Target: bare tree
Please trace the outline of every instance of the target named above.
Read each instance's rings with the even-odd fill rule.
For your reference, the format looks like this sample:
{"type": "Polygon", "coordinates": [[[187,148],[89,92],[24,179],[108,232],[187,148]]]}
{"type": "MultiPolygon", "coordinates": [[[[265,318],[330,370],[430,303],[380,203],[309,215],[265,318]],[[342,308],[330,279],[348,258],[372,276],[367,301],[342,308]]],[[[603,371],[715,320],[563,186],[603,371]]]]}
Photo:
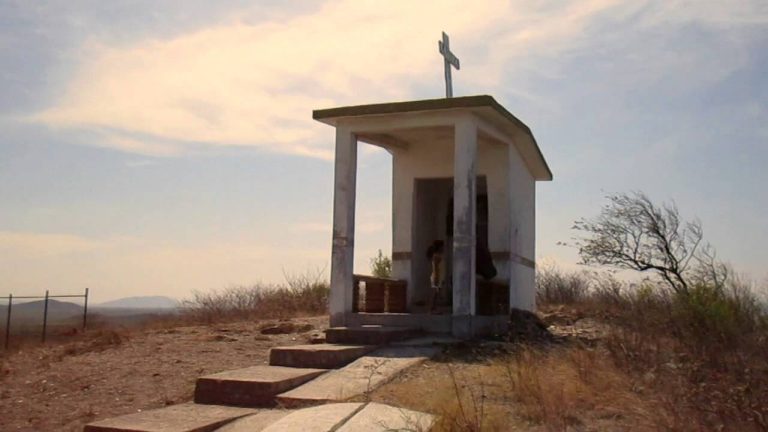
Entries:
{"type": "Polygon", "coordinates": [[[605,265],[620,269],[655,272],[678,294],[688,295],[692,284],[703,283],[711,284],[717,289],[721,289],[728,274],[727,267],[717,261],[714,251],[709,245],[703,243],[703,231],[700,221],[681,221],[678,210],[674,203],[657,206],[642,191],[608,196],[608,202],[597,217],[575,221],[574,229],[583,232],[585,236],[575,239],[583,265],[605,265]]]}

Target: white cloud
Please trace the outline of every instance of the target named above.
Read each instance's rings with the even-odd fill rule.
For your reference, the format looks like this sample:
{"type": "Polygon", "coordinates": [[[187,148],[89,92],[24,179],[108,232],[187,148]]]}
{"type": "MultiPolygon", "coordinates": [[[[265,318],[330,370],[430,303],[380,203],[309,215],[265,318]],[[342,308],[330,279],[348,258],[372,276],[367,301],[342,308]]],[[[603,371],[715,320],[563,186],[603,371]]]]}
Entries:
{"type": "Polygon", "coordinates": [[[384,3],[347,0],[328,2],[318,10],[283,21],[248,25],[242,20],[208,28],[167,40],[148,39],[128,46],[109,46],[100,41],[89,41],[79,52],[83,60],[59,101],[30,118],[54,127],[100,131],[105,138],[97,144],[140,154],[173,156],[194,146],[253,146],[275,151],[329,159],[332,149],[330,131],[311,120],[311,110],[343,104],[410,98],[414,87],[433,87],[439,97],[442,77],[436,42],[442,29],[451,33],[459,55],[473,60],[459,78],[481,90],[500,85],[505,73],[501,67],[508,59],[533,54],[551,54],[575,43],[591,17],[614,4],[616,0],[596,0],[544,10],[539,3],[494,0],[433,2],[392,1],[384,3]]]}

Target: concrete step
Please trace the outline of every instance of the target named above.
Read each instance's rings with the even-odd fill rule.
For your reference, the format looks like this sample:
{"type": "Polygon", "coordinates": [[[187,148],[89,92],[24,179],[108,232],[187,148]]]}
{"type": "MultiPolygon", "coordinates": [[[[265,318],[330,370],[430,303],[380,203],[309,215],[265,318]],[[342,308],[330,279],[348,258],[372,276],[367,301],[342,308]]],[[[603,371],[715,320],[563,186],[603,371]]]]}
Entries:
{"type": "Polygon", "coordinates": [[[268,410],[236,420],[217,430],[216,432],[328,432],[332,431],[345,432],[357,432],[361,431],[372,432],[399,431],[429,431],[435,422],[436,417],[430,414],[377,403],[336,403],[295,410],[268,410]]]}
{"type": "Polygon", "coordinates": [[[276,422],[263,429],[263,432],[326,432],[335,430],[341,425],[358,412],[363,407],[363,403],[340,403],[307,408],[294,411],[276,422]]]}
{"type": "Polygon", "coordinates": [[[214,432],[262,432],[271,425],[295,411],[291,410],[275,409],[264,409],[255,414],[246,416],[233,421],[218,429],[214,432]]]}
{"type": "Polygon", "coordinates": [[[281,347],[275,347],[270,350],[270,365],[277,366],[309,368],[330,369],[339,368],[372,351],[377,347],[374,345],[352,345],[330,344],[311,344],[309,345],[301,345],[281,347]]]}
{"type": "Polygon", "coordinates": [[[353,397],[364,395],[392,379],[399,373],[407,368],[420,363],[437,354],[442,349],[434,346],[423,346],[415,347],[404,346],[400,347],[388,347],[382,348],[360,358],[341,369],[333,370],[305,384],[277,396],[277,402],[284,407],[296,407],[331,402],[345,401],[353,397]]]}
{"type": "Polygon", "coordinates": [[[153,410],[145,411],[90,423],[84,427],[84,432],[210,432],[234,420],[258,412],[252,409],[210,405],[201,405],[188,403],[153,410]]]}
{"type": "Polygon", "coordinates": [[[427,413],[372,402],[367,404],[363,409],[359,411],[350,419],[333,431],[340,432],[355,432],[359,431],[376,432],[407,431],[414,431],[427,432],[432,429],[438,417],[427,413]]]}
{"type": "Polygon", "coordinates": [[[362,325],[364,326],[342,327],[334,327],[326,330],[326,339],[327,343],[344,344],[369,345],[383,345],[391,342],[415,337],[419,334],[419,330],[411,327],[405,327],[374,325],[362,325]]]}
{"type": "Polygon", "coordinates": [[[202,377],[197,380],[194,398],[195,402],[201,404],[212,404],[245,407],[256,407],[273,406],[275,402],[275,396],[300,385],[326,372],[322,369],[308,368],[296,368],[261,365],[242,369],[227,371],[202,377]]]}

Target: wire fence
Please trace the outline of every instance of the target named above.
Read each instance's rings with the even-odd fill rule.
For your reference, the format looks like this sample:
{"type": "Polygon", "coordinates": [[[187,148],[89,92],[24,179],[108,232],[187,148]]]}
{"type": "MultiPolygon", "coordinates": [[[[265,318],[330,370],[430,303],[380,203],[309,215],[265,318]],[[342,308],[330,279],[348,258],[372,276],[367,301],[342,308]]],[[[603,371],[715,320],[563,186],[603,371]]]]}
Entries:
{"type": "Polygon", "coordinates": [[[85,288],[84,294],[78,295],[51,295],[47,289],[44,296],[14,296],[10,293],[7,298],[8,304],[7,308],[4,345],[4,349],[8,350],[10,344],[11,334],[12,313],[14,300],[38,300],[43,299],[44,301],[42,320],[41,342],[45,343],[47,334],[48,320],[49,300],[56,298],[84,298],[83,305],[82,329],[85,330],[87,326],[89,288],[85,288]]]}

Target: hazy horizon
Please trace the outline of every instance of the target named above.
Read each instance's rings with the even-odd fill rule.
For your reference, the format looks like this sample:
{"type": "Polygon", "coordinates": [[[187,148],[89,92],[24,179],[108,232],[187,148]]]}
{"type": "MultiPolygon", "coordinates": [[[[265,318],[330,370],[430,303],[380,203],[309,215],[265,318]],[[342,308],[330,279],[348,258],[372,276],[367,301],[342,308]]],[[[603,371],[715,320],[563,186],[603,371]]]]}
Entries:
{"type": "MultiPolygon", "coordinates": [[[[196,291],[283,280],[283,274],[330,267],[334,129],[311,120],[311,110],[336,106],[443,97],[443,68],[436,41],[445,30],[462,67],[453,74],[455,96],[490,94],[532,129],[555,178],[537,186],[537,262],[574,268],[577,251],[557,244],[572,239],[572,221],[597,214],[607,193],[642,190],[657,202],[675,200],[684,219],[699,218],[719,257],[758,281],[768,278],[765,247],[768,169],[768,4],[760,1],[629,1],[595,0],[566,3],[483,0],[472,2],[310,2],[192,1],[34,2],[0,0],[0,294],[78,293],[89,286],[95,302],[140,295],[160,295],[181,299],[196,291]]],[[[391,252],[391,159],[387,152],[364,144],[360,146],[355,269],[363,273],[378,249],[391,252]]]]}

